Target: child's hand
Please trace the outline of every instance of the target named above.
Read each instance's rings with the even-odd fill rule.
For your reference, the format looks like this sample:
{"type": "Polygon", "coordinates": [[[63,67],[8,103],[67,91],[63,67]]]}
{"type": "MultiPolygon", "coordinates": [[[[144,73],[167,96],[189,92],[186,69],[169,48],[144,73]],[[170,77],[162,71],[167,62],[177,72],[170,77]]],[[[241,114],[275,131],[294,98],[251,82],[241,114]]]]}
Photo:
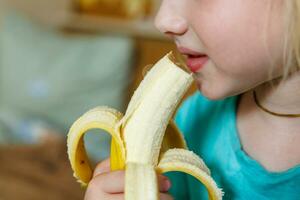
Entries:
{"type": "MultiPolygon", "coordinates": [[[[124,184],[125,170],[110,172],[110,161],[111,160],[107,159],[100,163],[99,163],[94,172],[93,178],[89,184],[85,196],[85,200],[124,200],[124,184]]],[[[166,177],[162,175],[158,175],[159,186],[160,194],[160,200],[171,200],[173,199],[167,192],[171,185],[170,181],[166,177]]]]}

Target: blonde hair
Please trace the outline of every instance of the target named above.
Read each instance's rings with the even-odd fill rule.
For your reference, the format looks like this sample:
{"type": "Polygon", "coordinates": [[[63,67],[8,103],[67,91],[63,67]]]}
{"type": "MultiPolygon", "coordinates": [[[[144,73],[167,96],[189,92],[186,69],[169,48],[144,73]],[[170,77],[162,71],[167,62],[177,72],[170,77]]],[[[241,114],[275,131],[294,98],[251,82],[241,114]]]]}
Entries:
{"type": "Polygon", "coordinates": [[[283,77],[285,78],[290,74],[300,69],[300,15],[300,0],[285,0],[285,37],[284,58],[284,73],[283,77]]]}

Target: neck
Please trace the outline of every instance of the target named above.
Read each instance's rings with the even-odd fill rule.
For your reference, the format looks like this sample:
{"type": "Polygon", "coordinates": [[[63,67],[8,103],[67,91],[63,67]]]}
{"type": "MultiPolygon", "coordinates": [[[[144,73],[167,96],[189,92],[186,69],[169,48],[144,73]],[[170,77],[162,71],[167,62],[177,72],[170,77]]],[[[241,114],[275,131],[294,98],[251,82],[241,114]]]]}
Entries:
{"type": "Polygon", "coordinates": [[[285,80],[278,79],[272,83],[266,83],[254,89],[257,93],[257,97],[261,105],[271,111],[276,113],[287,114],[300,114],[300,92],[299,88],[300,84],[300,73],[298,72],[289,77],[285,80]]]}
{"type": "MultiPolygon", "coordinates": [[[[255,88],[257,94],[257,98],[262,106],[273,112],[283,114],[300,114],[300,93],[299,89],[300,81],[300,74],[296,75],[296,73],[294,76],[289,78],[283,82],[281,80],[277,80],[273,85],[267,84],[260,85],[259,87],[255,88]]],[[[243,94],[239,102],[238,109],[238,114],[240,119],[244,119],[244,121],[249,121],[254,123],[251,124],[259,124],[256,128],[258,127],[267,131],[271,131],[275,135],[279,135],[283,134],[290,133],[291,136],[296,134],[299,132],[300,124],[300,117],[296,118],[281,117],[272,115],[266,112],[261,109],[255,104],[253,96],[251,91],[250,91],[243,94]]]]}
{"type": "MultiPolygon", "coordinates": [[[[281,117],[273,115],[260,109],[255,103],[251,90],[243,94],[239,100],[237,115],[237,122],[238,132],[244,149],[250,156],[254,158],[270,171],[281,171],[286,170],[298,164],[299,164],[299,146],[300,136],[299,132],[300,128],[300,117],[296,118],[281,117]]],[[[260,103],[264,107],[273,112],[284,114],[300,114],[300,93],[299,89],[300,81],[300,74],[292,76],[283,82],[278,79],[273,85],[265,84],[255,88],[260,103]]]]}

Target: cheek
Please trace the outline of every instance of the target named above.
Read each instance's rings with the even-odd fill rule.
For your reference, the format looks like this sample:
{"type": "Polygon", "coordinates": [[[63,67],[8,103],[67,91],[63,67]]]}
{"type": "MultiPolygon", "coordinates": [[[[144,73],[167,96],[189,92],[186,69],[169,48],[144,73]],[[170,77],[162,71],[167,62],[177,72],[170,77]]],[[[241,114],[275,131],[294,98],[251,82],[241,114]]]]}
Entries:
{"type": "Polygon", "coordinates": [[[268,1],[260,1],[246,0],[244,1],[228,0],[226,2],[222,1],[217,1],[214,3],[209,3],[207,7],[203,6],[195,15],[192,19],[198,19],[193,21],[193,26],[201,41],[206,48],[207,52],[218,66],[227,65],[235,66],[244,65],[251,59],[252,64],[257,65],[261,63],[267,56],[267,50],[264,44],[264,32],[267,20],[267,16],[266,11],[268,7],[268,1]]]}
{"type": "MultiPolygon", "coordinates": [[[[273,39],[278,40],[278,34],[270,39],[272,47],[268,46],[265,36],[266,26],[269,19],[266,13],[267,5],[266,1],[260,1],[257,3],[252,3],[255,1],[238,1],[228,0],[227,4],[223,5],[214,5],[210,12],[199,12],[197,18],[197,22],[192,25],[204,46],[213,63],[205,69],[203,69],[203,78],[199,78],[201,80],[203,93],[206,93],[208,97],[215,98],[236,94],[251,88],[264,81],[268,78],[271,64],[271,58],[275,57],[269,53],[268,49],[275,49],[277,41],[272,41],[273,39]],[[237,5],[233,6],[229,4],[234,1],[237,5]]],[[[272,32],[279,32],[277,27],[272,27],[272,32]]]]}

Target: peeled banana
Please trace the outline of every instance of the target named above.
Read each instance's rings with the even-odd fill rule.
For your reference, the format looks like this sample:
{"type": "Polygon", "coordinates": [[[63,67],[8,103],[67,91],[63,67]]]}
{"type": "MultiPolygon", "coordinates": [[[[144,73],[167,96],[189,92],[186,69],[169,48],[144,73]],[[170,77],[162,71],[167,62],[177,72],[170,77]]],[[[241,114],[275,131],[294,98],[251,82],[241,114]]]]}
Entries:
{"type": "Polygon", "coordinates": [[[127,108],[125,115],[112,108],[104,107],[98,107],[91,110],[75,121],[70,129],[67,142],[69,159],[75,176],[82,185],[86,186],[92,178],[93,171],[89,162],[88,158],[84,145],[83,136],[88,130],[97,128],[102,129],[110,133],[112,137],[111,146],[111,170],[118,170],[125,169],[125,200],[159,200],[158,194],[157,173],[162,173],[172,171],[179,171],[187,173],[193,176],[203,183],[207,188],[210,200],[218,200],[222,199],[223,192],[217,186],[213,179],[211,178],[209,170],[201,159],[195,154],[187,149],[184,139],[171,118],[175,111],[181,98],[192,83],[192,75],[177,66],[172,60],[172,54],[167,54],[149,71],[134,94],[127,108]]]}

